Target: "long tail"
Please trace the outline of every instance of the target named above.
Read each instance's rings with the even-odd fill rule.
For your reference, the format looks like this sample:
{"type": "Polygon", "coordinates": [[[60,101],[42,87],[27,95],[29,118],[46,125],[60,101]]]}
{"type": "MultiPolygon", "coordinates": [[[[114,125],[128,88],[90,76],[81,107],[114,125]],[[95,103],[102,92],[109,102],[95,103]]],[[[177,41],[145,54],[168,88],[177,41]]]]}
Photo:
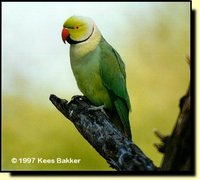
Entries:
{"type": "Polygon", "coordinates": [[[129,118],[129,110],[126,104],[127,103],[123,103],[125,102],[119,98],[115,101],[114,100],[114,104],[118,114],[120,118],[120,121],[123,125],[123,129],[127,135],[130,140],[132,137],[130,125],[129,118]]]}
{"type": "Polygon", "coordinates": [[[106,110],[108,111],[106,111],[109,116],[110,117],[113,124],[119,129],[120,129],[123,134],[131,140],[132,136],[130,127],[129,118],[129,110],[125,103],[120,99],[118,99],[114,101],[114,107],[116,107],[111,110],[113,111],[106,110]]]}

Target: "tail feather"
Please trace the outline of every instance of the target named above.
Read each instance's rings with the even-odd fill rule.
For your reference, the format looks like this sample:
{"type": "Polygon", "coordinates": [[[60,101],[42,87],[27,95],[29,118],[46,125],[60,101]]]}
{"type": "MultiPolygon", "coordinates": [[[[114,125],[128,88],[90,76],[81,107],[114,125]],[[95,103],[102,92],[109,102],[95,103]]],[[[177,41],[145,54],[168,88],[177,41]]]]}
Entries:
{"type": "Polygon", "coordinates": [[[113,124],[119,129],[120,129],[123,134],[130,139],[132,138],[131,129],[130,130],[129,115],[129,110],[125,103],[120,99],[118,99],[114,101],[114,108],[111,110],[107,110],[106,112],[110,118],[113,124]]]}
{"type": "Polygon", "coordinates": [[[132,137],[130,126],[129,117],[129,110],[126,104],[126,103],[123,102],[123,99],[122,101],[119,97],[114,103],[115,107],[120,118],[120,120],[123,125],[123,130],[127,135],[130,140],[132,137]]]}

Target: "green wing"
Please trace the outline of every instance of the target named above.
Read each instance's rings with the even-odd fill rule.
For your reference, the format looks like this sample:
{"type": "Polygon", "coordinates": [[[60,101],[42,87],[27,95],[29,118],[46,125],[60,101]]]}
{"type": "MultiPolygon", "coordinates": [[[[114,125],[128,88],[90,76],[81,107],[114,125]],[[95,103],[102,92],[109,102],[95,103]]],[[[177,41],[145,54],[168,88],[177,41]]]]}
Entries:
{"type": "Polygon", "coordinates": [[[130,102],[126,86],[126,79],[125,66],[119,54],[112,47],[112,46],[107,43],[102,36],[102,39],[99,45],[100,45],[101,50],[100,69],[100,74],[104,85],[108,90],[111,98],[119,116],[122,124],[123,124],[124,129],[131,140],[131,133],[129,119],[129,111],[131,108],[130,102]]]}

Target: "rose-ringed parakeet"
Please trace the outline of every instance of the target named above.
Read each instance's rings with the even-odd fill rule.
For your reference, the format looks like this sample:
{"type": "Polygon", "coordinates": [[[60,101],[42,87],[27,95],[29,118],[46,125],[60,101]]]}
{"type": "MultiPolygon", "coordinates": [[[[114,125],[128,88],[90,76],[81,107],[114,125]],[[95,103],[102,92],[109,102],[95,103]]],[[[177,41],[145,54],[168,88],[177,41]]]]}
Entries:
{"type": "Polygon", "coordinates": [[[131,140],[131,132],[129,120],[129,112],[131,108],[130,102],[126,86],[126,79],[125,66],[120,56],[116,50],[106,41],[91,18],[78,16],[72,16],[64,22],[62,33],[62,39],[65,43],[66,40],[70,45],[70,60],[73,73],[77,82],[77,84],[81,92],[90,100],[93,105],[101,107],[103,106],[110,118],[113,123],[116,127],[120,129],[123,134],[131,140]]]}

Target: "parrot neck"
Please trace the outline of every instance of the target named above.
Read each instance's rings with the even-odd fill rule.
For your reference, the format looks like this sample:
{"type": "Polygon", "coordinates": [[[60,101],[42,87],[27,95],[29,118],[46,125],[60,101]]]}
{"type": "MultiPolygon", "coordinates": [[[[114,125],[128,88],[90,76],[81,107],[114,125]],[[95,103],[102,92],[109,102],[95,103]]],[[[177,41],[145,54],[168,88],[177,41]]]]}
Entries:
{"type": "Polygon", "coordinates": [[[89,38],[82,42],[81,43],[73,44],[70,45],[70,56],[72,61],[75,61],[86,55],[90,52],[94,50],[97,46],[99,43],[101,39],[101,37],[102,37],[100,32],[96,26],[97,25],[94,25],[93,32],[89,38]]]}

